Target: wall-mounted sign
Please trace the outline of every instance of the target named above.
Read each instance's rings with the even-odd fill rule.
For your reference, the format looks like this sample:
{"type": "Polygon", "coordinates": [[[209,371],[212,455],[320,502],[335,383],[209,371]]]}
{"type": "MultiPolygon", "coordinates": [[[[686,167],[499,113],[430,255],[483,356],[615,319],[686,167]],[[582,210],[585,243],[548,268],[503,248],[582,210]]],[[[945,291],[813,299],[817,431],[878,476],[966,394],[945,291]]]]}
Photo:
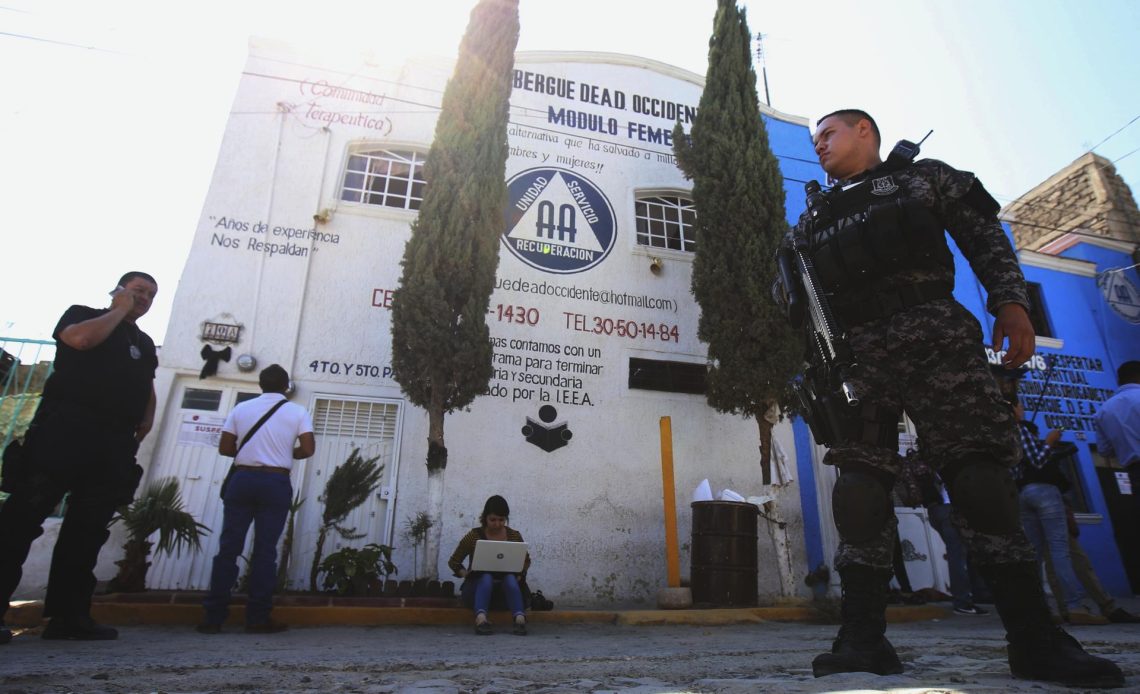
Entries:
{"type": "Polygon", "coordinates": [[[587,270],[599,264],[613,248],[616,238],[616,222],[611,204],[599,188],[583,177],[566,170],[551,168],[537,168],[521,172],[508,181],[508,207],[505,214],[505,229],[501,239],[511,253],[528,265],[548,273],[569,274],[587,270]]]}
{"type": "Polygon", "coordinates": [[[177,444],[183,446],[195,446],[217,448],[219,443],[225,418],[220,416],[197,414],[184,414],[178,430],[177,444]]]}
{"type": "Polygon", "coordinates": [[[212,322],[207,321],[202,323],[202,328],[201,339],[207,342],[237,344],[240,340],[242,325],[212,322]]]}
{"type": "Polygon", "coordinates": [[[1097,278],[1097,283],[1110,307],[1125,320],[1131,324],[1140,324],[1140,291],[1121,268],[1100,273],[1097,278]]]}

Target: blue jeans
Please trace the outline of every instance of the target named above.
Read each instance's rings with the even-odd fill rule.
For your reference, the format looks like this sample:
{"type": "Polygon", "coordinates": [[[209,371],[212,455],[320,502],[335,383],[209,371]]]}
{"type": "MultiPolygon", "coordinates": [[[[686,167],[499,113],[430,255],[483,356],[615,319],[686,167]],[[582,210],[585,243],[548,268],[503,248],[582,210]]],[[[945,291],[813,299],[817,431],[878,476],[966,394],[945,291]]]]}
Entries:
{"type": "Polygon", "coordinates": [[[473,606],[476,614],[482,613],[486,614],[489,609],[494,589],[497,583],[503,594],[508,608],[513,616],[524,615],[524,609],[521,591],[516,575],[508,573],[478,572],[469,578],[462,587],[466,599],[473,591],[473,606]]]}
{"type": "Polygon", "coordinates": [[[1085,593],[1074,571],[1070,554],[1065,505],[1059,489],[1054,485],[1042,483],[1031,483],[1022,488],[1019,495],[1021,521],[1027,536],[1035,548],[1039,565],[1045,560],[1044,548],[1048,548],[1048,554],[1059,581],[1066,604],[1072,607],[1085,597],[1085,593]]]}
{"type": "Polygon", "coordinates": [[[952,506],[948,504],[933,504],[927,507],[928,515],[931,525],[943,540],[947,551],[946,556],[949,572],[950,589],[952,593],[954,608],[967,608],[973,605],[970,579],[966,561],[965,550],[958,532],[951,519],[952,506]]]}
{"type": "Polygon", "coordinates": [[[203,604],[206,623],[221,624],[226,620],[232,590],[238,579],[237,559],[243,549],[250,524],[254,524],[254,539],[251,553],[246,624],[260,624],[269,621],[276,578],[277,543],[287,519],[292,497],[292,487],[288,476],[275,473],[236,469],[224,496],[224,517],[218,552],[213,561],[210,590],[203,604]]]}

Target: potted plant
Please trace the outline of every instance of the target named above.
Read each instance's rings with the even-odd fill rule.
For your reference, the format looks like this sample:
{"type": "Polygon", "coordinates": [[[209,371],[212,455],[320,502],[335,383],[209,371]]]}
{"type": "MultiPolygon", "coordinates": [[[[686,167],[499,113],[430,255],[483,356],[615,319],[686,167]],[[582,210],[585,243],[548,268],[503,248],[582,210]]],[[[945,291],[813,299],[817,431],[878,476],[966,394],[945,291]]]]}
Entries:
{"type": "Polygon", "coordinates": [[[371,543],[359,549],[346,547],[330,554],[322,561],[319,570],[324,573],[323,584],[324,589],[329,591],[333,590],[340,595],[359,596],[378,593],[384,579],[398,570],[391,560],[392,547],[371,543]]]}
{"type": "Polygon", "coordinates": [[[129,538],[123,546],[125,556],[115,564],[120,568],[108,587],[113,592],[142,592],[146,590],[146,574],[150,563],[148,559],[153,545],[149,539],[154,533],[158,532],[158,543],[154,548],[156,552],[179,553],[184,545],[195,550],[200,549],[200,537],[210,530],[184,510],[177,479],[170,477],[150,483],[142,495],[129,505],[120,509],[110,523],[123,521],[129,538]]]}

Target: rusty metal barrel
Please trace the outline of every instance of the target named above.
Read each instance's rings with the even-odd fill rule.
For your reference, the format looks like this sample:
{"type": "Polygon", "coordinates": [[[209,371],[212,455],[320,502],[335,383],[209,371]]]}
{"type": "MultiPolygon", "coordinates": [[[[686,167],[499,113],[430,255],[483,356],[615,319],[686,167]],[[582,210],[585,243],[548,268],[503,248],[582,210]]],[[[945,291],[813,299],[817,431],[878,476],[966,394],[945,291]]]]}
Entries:
{"type": "Polygon", "coordinates": [[[726,501],[698,501],[692,503],[692,528],[690,584],[694,606],[754,606],[758,603],[757,585],[758,581],[757,508],[754,504],[726,501]]]}

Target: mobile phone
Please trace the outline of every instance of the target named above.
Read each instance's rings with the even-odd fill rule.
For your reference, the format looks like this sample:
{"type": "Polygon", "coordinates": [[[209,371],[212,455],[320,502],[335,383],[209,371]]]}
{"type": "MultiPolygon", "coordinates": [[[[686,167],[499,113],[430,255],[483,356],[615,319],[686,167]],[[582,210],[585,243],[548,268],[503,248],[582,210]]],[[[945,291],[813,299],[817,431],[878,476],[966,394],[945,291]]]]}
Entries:
{"type": "Polygon", "coordinates": [[[125,287],[119,285],[109,292],[109,296],[113,297],[122,292],[125,291],[125,287]]]}

